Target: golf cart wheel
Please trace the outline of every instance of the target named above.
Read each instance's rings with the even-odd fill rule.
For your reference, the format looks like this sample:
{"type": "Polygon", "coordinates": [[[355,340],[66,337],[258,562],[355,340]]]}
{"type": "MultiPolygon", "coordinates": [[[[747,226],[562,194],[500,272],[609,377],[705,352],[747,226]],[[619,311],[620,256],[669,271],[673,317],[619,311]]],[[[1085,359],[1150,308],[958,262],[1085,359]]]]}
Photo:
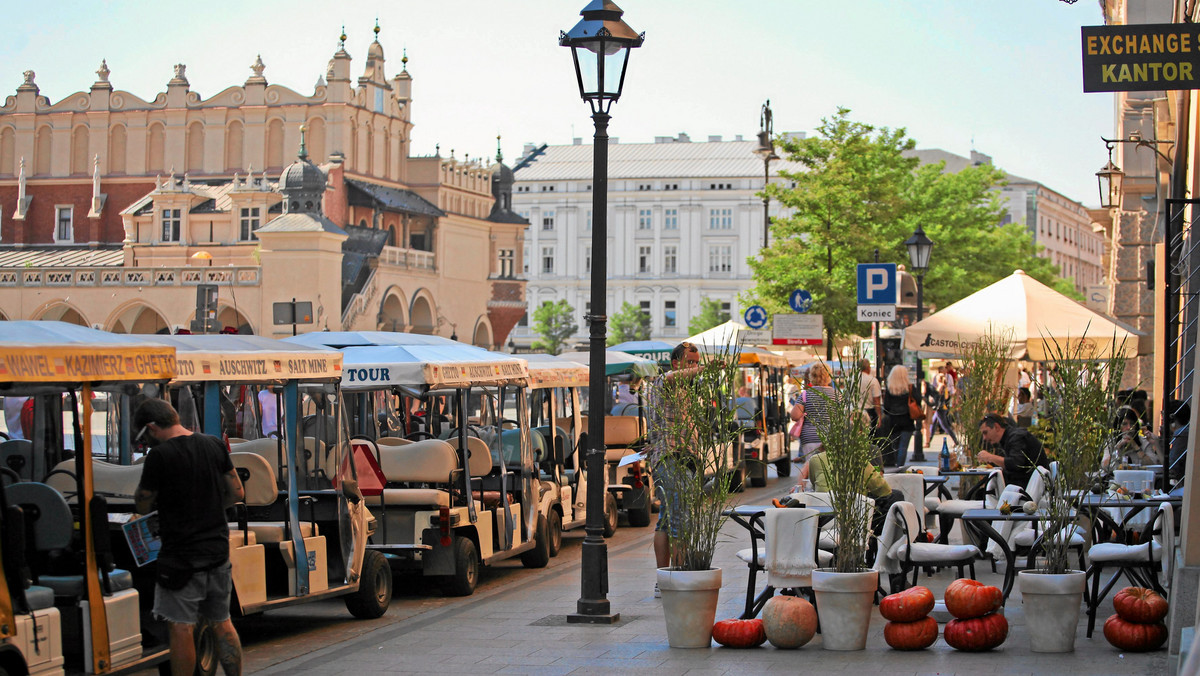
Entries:
{"type": "Polygon", "coordinates": [[[194,634],[195,652],[196,658],[194,675],[199,676],[212,676],[217,673],[219,662],[217,656],[217,652],[215,632],[211,623],[202,620],[195,625],[194,634]]]}
{"type": "Polygon", "coordinates": [[[470,596],[475,589],[478,579],[480,564],[477,549],[474,542],[469,538],[458,535],[453,538],[453,550],[455,566],[455,573],[448,578],[443,589],[445,594],[449,596],[470,596]]]}
{"type": "Polygon", "coordinates": [[[732,470],[728,475],[728,480],[729,492],[737,493],[743,491],[745,487],[745,471],[744,466],[739,466],[736,470],[732,470]]]}
{"type": "Polygon", "coordinates": [[[556,557],[561,550],[562,544],[562,517],[556,509],[551,509],[548,516],[549,538],[549,552],[551,557],[556,557]]]}
{"type": "Polygon", "coordinates": [[[605,497],[604,510],[603,537],[607,538],[610,537],[615,533],[618,523],[619,516],[617,503],[615,497],[612,493],[606,493],[605,497]]]}
{"type": "Polygon", "coordinates": [[[382,553],[374,550],[366,550],[364,554],[358,590],[345,597],[345,605],[353,616],[360,619],[374,619],[382,616],[386,611],[390,603],[392,592],[392,574],[390,566],[382,553]]]}
{"type": "Polygon", "coordinates": [[[742,471],[747,476],[752,487],[763,487],[766,485],[767,473],[767,465],[763,462],[756,461],[751,465],[742,471]]]}
{"type": "Polygon", "coordinates": [[[782,459],[776,461],[775,466],[779,477],[788,477],[791,475],[792,463],[789,451],[782,459]]]}
{"type": "Polygon", "coordinates": [[[547,565],[550,557],[549,528],[546,517],[539,513],[534,538],[535,544],[534,548],[521,554],[520,558],[523,565],[527,568],[541,568],[547,565]]]}
{"type": "Polygon", "coordinates": [[[650,495],[646,494],[642,502],[643,503],[641,507],[627,509],[627,514],[628,522],[631,527],[644,527],[650,525],[651,517],[650,495]]]}

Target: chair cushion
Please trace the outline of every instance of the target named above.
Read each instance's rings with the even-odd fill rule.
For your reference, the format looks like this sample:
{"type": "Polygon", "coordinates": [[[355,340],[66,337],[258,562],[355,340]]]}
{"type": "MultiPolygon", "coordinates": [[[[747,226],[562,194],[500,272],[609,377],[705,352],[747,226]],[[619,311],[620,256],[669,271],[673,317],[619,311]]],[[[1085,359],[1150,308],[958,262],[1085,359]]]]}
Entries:
{"type": "Polygon", "coordinates": [[[818,537],[818,549],[821,550],[831,551],[836,550],[840,540],[840,536],[836,528],[827,529],[821,530],[818,537]]]}
{"type": "Polygon", "coordinates": [[[956,499],[943,501],[937,506],[937,511],[939,515],[945,515],[960,516],[966,511],[973,509],[983,509],[985,506],[983,500],[967,500],[956,499]]]}
{"type": "MultiPolygon", "coordinates": [[[[44,575],[39,577],[39,584],[52,590],[55,597],[66,597],[77,598],[83,596],[85,588],[84,576],[52,576],[44,575]]],[[[121,569],[115,569],[108,574],[112,592],[122,591],[133,587],[132,575],[129,571],[121,569]]]]}
{"type": "Polygon", "coordinates": [[[25,590],[25,595],[31,611],[43,610],[54,606],[54,591],[48,587],[35,585],[25,590]]]}
{"type": "MultiPolygon", "coordinates": [[[[736,556],[748,565],[751,563],[753,556],[753,548],[747,548],[741,550],[736,553],[736,556]]],[[[758,548],[757,565],[761,568],[765,568],[766,563],[765,559],[766,549],[764,544],[758,548]]]]}
{"type": "Polygon", "coordinates": [[[928,511],[933,512],[940,513],[940,510],[942,502],[937,495],[927,495],[924,499],[924,505],[928,511]]]}
{"type": "Polygon", "coordinates": [[[448,507],[450,503],[448,491],[435,489],[384,489],[381,496],[367,496],[367,505],[376,506],[381,505],[381,497],[383,505],[448,507]]]}
{"type": "Polygon", "coordinates": [[[233,549],[256,544],[256,537],[254,531],[246,532],[242,531],[239,524],[235,523],[228,523],[230,547],[233,549]]]}
{"type": "Polygon", "coordinates": [[[1115,543],[1103,543],[1092,546],[1088,551],[1089,561],[1104,563],[1135,564],[1161,560],[1161,545],[1156,541],[1150,543],[1144,543],[1137,545],[1126,545],[1115,543]],[[1147,555],[1147,547],[1152,547],[1149,559],[1147,555]]]}
{"type": "Polygon", "coordinates": [[[834,560],[834,556],[833,552],[820,549],[817,550],[817,562],[820,567],[832,567],[834,560]]]}
{"type": "Polygon", "coordinates": [[[946,545],[915,542],[910,545],[906,540],[901,540],[889,551],[889,556],[898,561],[904,561],[907,555],[912,562],[921,564],[948,563],[972,559],[979,556],[979,549],[973,545],[946,545]],[[911,546],[911,554],[907,553],[911,546]]]}
{"type": "MultiPolygon", "coordinates": [[[[277,543],[283,543],[285,534],[285,522],[249,522],[248,527],[258,544],[277,543]]],[[[317,524],[310,522],[300,522],[299,526],[302,537],[311,537],[319,534],[317,524]]]]}

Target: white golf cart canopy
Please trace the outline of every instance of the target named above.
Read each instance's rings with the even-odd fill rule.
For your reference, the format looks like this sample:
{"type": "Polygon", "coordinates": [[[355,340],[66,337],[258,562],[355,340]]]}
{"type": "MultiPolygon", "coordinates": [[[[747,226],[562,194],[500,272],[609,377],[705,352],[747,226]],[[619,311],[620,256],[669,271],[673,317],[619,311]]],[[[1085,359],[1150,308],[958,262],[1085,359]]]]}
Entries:
{"type": "Polygon", "coordinates": [[[524,355],[528,363],[530,386],[534,389],[543,389],[561,387],[588,387],[589,371],[586,365],[556,356],[547,354],[535,353],[524,355]]]}
{"type": "Polygon", "coordinates": [[[342,354],[335,350],[290,343],[260,336],[224,335],[155,335],[142,337],[146,342],[174,347],[176,351],[177,375],[174,382],[234,381],[239,382],[269,382],[298,379],[309,380],[336,380],[342,377],[342,354]]]}
{"type": "Polygon", "coordinates": [[[63,383],[67,384],[167,380],[176,374],[175,348],[163,345],[148,345],[142,338],[109,333],[63,322],[49,321],[0,321],[0,380],[12,383],[63,383]]]}

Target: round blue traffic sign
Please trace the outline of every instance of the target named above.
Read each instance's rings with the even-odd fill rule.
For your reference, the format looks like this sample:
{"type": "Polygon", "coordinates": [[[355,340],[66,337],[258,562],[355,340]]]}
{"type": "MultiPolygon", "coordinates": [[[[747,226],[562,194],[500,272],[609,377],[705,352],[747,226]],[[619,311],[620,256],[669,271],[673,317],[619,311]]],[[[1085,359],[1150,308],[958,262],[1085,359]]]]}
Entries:
{"type": "Polygon", "coordinates": [[[746,310],[744,314],[744,319],[747,326],[752,329],[760,329],[766,326],[768,319],[768,312],[761,306],[757,305],[753,305],[746,310]]]}
{"type": "Polygon", "coordinates": [[[789,301],[790,306],[796,313],[806,313],[811,307],[813,300],[811,295],[808,291],[801,289],[797,289],[790,294],[789,301]]]}

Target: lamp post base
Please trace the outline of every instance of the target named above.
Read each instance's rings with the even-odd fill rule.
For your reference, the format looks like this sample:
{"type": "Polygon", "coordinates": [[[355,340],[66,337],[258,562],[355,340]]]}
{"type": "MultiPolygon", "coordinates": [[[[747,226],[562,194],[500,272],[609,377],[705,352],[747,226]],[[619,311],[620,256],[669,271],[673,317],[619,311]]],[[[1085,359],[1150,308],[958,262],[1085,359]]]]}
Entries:
{"type": "MultiPolygon", "coordinates": [[[[608,613],[608,601],[602,603],[604,610],[595,614],[588,612],[582,612],[567,615],[567,623],[572,624],[586,624],[609,625],[616,624],[620,619],[620,613],[608,613]]],[[[584,604],[591,602],[579,601],[581,612],[584,604]]],[[[597,606],[601,605],[601,602],[595,602],[597,606]]]]}

